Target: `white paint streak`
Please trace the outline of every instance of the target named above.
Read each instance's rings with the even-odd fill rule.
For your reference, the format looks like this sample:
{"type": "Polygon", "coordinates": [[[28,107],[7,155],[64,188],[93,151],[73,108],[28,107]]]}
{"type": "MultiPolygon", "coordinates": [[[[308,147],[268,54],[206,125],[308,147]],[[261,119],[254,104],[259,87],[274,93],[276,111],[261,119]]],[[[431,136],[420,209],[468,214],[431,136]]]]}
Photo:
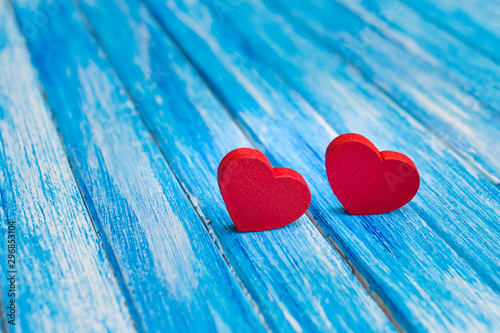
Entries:
{"type": "Polygon", "coordinates": [[[148,152],[151,148],[144,139],[146,132],[138,133],[134,132],[132,123],[133,119],[129,116],[131,105],[124,105],[122,110],[116,110],[116,104],[110,99],[113,93],[113,89],[104,73],[94,64],[90,62],[87,68],[79,68],[78,73],[88,104],[83,106],[85,113],[89,119],[93,138],[101,153],[109,173],[116,188],[128,202],[142,225],[149,243],[155,265],[150,269],[155,269],[159,278],[164,278],[164,286],[169,292],[170,296],[178,300],[188,299],[198,286],[197,268],[198,264],[191,246],[191,242],[178,216],[174,213],[164,192],[164,188],[154,176],[155,172],[148,152]],[[113,126],[113,131],[107,131],[106,126],[113,126]]]}

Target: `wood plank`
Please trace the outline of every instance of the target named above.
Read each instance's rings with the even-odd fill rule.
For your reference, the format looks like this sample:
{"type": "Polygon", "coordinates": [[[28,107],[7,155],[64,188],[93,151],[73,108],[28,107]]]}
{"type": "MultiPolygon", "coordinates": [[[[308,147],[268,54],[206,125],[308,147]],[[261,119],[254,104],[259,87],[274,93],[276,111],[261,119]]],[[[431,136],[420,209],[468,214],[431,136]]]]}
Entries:
{"type": "MultiPolygon", "coordinates": [[[[140,331],[183,331],[198,332],[235,331],[249,327],[258,332],[265,330],[256,311],[177,181],[118,78],[83,22],[83,17],[71,1],[60,5],[56,12],[27,39],[33,59],[40,72],[48,99],[88,206],[100,233],[105,236],[115,259],[115,265],[120,269],[123,287],[130,295],[130,302],[137,309],[136,320],[140,331]]],[[[15,1],[15,9],[21,23],[44,14],[44,3],[40,1],[15,1]]]]}
{"type": "MultiPolygon", "coordinates": [[[[499,328],[499,295],[485,281],[492,270],[476,272],[434,231],[440,226],[452,235],[446,239],[448,243],[459,242],[469,257],[477,256],[469,247],[474,233],[481,233],[493,245],[499,232],[492,225],[500,210],[496,189],[473,169],[361,77],[357,71],[297,34],[297,28],[289,25],[279,13],[268,11],[262,2],[239,1],[235,7],[223,2],[218,11],[203,2],[161,1],[147,0],[154,12],[247,133],[259,144],[274,165],[291,167],[300,172],[309,184],[313,195],[311,210],[328,237],[332,239],[367,280],[371,289],[378,293],[388,306],[398,322],[407,330],[435,331],[466,330],[494,330],[499,328]],[[382,149],[395,149],[409,154],[419,167],[423,181],[422,188],[413,203],[396,212],[377,216],[352,216],[345,214],[331,192],[324,174],[323,155],[327,145],[336,133],[351,130],[366,134],[382,149]],[[279,80],[262,59],[272,63],[288,81],[287,85],[279,80]],[[299,87],[323,118],[288,85],[299,87]],[[328,71],[334,63],[336,67],[336,73],[328,71]],[[216,12],[226,13],[221,19],[216,12]]],[[[477,260],[494,262],[500,257],[490,252],[489,256],[479,256],[477,260]]]]}
{"type": "Polygon", "coordinates": [[[355,278],[348,266],[306,216],[287,227],[267,232],[251,233],[236,233],[220,195],[216,177],[218,164],[225,154],[238,147],[252,147],[251,143],[185,58],[142,4],[134,0],[119,0],[95,3],[89,0],[82,0],[81,5],[121,78],[138,102],[141,111],[178,177],[194,202],[209,229],[214,233],[237,274],[259,306],[272,331],[392,331],[392,325],[355,278]]]}
{"type": "Polygon", "coordinates": [[[415,56],[427,61],[431,64],[448,78],[458,83],[460,87],[475,97],[479,102],[500,113],[500,66],[489,58],[459,39],[426,20],[418,13],[401,1],[383,0],[364,0],[356,3],[351,1],[337,0],[362,18],[370,27],[376,30],[386,38],[397,43],[415,56]]]}
{"type": "Polygon", "coordinates": [[[470,45],[486,54],[500,64],[500,59],[498,52],[500,45],[500,3],[496,1],[466,0],[414,1],[406,0],[406,4],[414,8],[431,21],[437,25],[447,30],[470,45]]]}
{"type": "Polygon", "coordinates": [[[491,151],[500,151],[500,114],[482,105],[476,98],[460,89],[456,83],[443,76],[433,65],[389,40],[366,24],[361,18],[334,1],[322,0],[309,4],[299,0],[277,0],[283,10],[294,14],[298,22],[302,23],[313,31],[315,35],[331,49],[341,54],[358,68],[371,81],[379,87],[415,118],[464,156],[478,163],[478,167],[488,173],[493,182],[500,184],[500,159],[491,151]],[[332,21],[330,13],[336,13],[340,19],[332,21]]]}
{"type": "Polygon", "coordinates": [[[88,215],[56,129],[41,93],[38,80],[30,61],[25,42],[17,27],[12,9],[6,1],[0,1],[0,211],[2,241],[0,270],[2,274],[2,322],[12,331],[43,331],[48,332],[103,331],[135,332],[134,324],[121,291],[88,215]],[[14,221],[16,248],[15,258],[16,284],[15,296],[16,312],[15,326],[7,323],[4,306],[10,305],[10,284],[7,280],[11,270],[7,265],[7,249],[8,221],[14,221]]]}

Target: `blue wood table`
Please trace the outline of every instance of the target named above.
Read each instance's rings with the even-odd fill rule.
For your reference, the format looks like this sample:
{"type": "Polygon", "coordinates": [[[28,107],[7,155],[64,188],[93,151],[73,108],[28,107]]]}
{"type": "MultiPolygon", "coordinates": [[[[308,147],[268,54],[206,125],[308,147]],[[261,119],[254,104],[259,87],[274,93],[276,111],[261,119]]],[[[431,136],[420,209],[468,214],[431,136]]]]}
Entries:
{"type": "Polygon", "coordinates": [[[500,2],[475,0],[131,0],[0,0],[0,111],[1,329],[5,332],[491,332],[500,332],[500,2]],[[421,174],[421,188],[410,204],[388,214],[355,217],[346,213],[330,189],[324,167],[324,151],[332,139],[345,132],[357,132],[369,138],[379,149],[400,151],[413,159],[421,174]],[[282,229],[252,233],[237,233],[221,198],[216,177],[218,164],[224,155],[238,147],[254,147],[264,152],[274,166],[290,167],[301,173],[311,188],[312,202],[307,214],[282,229]]]}

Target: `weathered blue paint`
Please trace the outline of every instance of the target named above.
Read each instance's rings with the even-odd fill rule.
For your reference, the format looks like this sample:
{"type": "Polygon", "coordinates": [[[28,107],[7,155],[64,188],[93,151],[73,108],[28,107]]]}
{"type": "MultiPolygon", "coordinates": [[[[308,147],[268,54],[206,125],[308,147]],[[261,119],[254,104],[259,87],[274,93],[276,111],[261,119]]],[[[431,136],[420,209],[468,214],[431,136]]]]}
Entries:
{"type": "Polygon", "coordinates": [[[174,1],[146,0],[202,76],[202,80],[144,6],[133,0],[96,1],[79,0],[123,81],[123,86],[71,2],[18,0],[16,6],[20,25],[29,42],[75,174],[72,170],[38,86],[38,80],[7,3],[0,0],[0,221],[17,220],[20,259],[19,296],[21,331],[134,331],[134,319],[138,330],[227,331],[265,331],[264,320],[273,331],[354,330],[390,331],[394,329],[323,236],[341,249],[371,290],[378,293],[401,326],[407,331],[500,331],[500,224],[500,200],[498,190],[499,152],[498,83],[498,2],[426,1],[409,3],[417,12],[396,1],[376,0],[304,3],[294,0],[274,0],[275,6],[256,0],[174,1]],[[230,149],[243,146],[259,146],[276,165],[294,168],[302,173],[314,192],[311,212],[318,220],[320,231],[305,217],[284,229],[254,234],[235,234],[217,188],[215,173],[219,161],[230,149]],[[347,130],[363,133],[383,149],[399,150],[413,157],[423,179],[421,191],[409,205],[391,214],[363,217],[346,215],[330,190],[324,174],[323,150],[334,136],[347,130]],[[81,195],[97,225],[95,231],[81,195]],[[336,12],[336,22],[331,22],[330,12],[336,12]],[[149,132],[155,135],[163,155],[149,132]]]}
{"type": "Polygon", "coordinates": [[[14,14],[7,1],[0,1],[0,218],[1,228],[0,266],[3,304],[0,312],[5,328],[13,332],[73,332],[77,331],[112,332],[135,332],[134,324],[121,291],[88,215],[59,137],[43,98],[35,71],[31,64],[25,42],[16,25],[14,14]],[[5,305],[10,305],[7,258],[7,221],[15,221],[17,250],[15,255],[16,287],[16,315],[15,326],[7,324],[5,305]]]}
{"type": "MultiPolygon", "coordinates": [[[[422,131],[415,121],[369,85],[358,75],[351,73],[352,69],[343,70],[338,58],[332,58],[325,50],[303,38],[308,35],[303,31],[303,35],[299,35],[300,28],[295,28],[296,34],[280,31],[280,23],[272,25],[270,20],[265,21],[263,16],[264,27],[261,34],[268,37],[277,45],[280,38],[289,42],[273,55],[272,48],[265,49],[268,44],[256,34],[251,34],[241,30],[258,50],[266,50],[262,54],[279,69],[283,69],[283,74],[339,132],[356,131],[362,133],[372,133],[371,137],[380,140],[382,146],[393,146],[402,151],[411,150],[419,154],[421,162],[419,168],[430,173],[426,180],[432,185],[428,198],[430,203],[442,200],[442,193],[454,193],[446,200],[459,209],[451,213],[446,204],[430,208],[426,200],[416,208],[425,219],[438,230],[458,252],[465,250],[464,254],[489,280],[493,279],[496,287],[500,286],[499,269],[499,250],[495,245],[498,241],[498,231],[500,227],[496,218],[499,214],[499,197],[498,190],[477,173],[471,176],[470,165],[464,163],[452,152],[443,155],[444,146],[435,142],[439,139],[422,131]],[[359,119],[370,117],[377,122],[360,122],[359,119]],[[277,62],[277,55],[293,54],[293,57],[282,56],[277,62]],[[470,229],[466,240],[462,231],[470,229]],[[464,216],[468,216],[467,221],[459,222],[464,216]],[[485,203],[484,196],[493,201],[485,203]],[[463,207],[464,201],[469,203],[467,207],[463,207]],[[477,257],[478,252],[485,255],[477,257]],[[315,54],[315,59],[308,54],[315,54]],[[458,224],[461,230],[456,230],[458,224]],[[293,64],[300,57],[300,61],[293,64]],[[350,93],[350,98],[345,98],[350,93]]],[[[247,16],[251,11],[247,10],[242,13],[247,16]]],[[[236,8],[232,13],[233,18],[237,12],[236,8]]],[[[257,25],[255,18],[252,24],[257,25]]],[[[494,158],[495,154],[489,154],[494,158]]]]}
{"type": "MultiPolygon", "coordinates": [[[[139,331],[194,332],[266,331],[255,310],[183,191],[110,65],[83,23],[81,15],[71,2],[64,2],[50,18],[33,33],[25,30],[33,60],[39,70],[48,100],[85,199],[98,229],[109,245],[106,249],[113,255],[116,270],[121,272],[122,287],[129,295],[129,304],[136,309],[135,318],[139,331]]],[[[15,8],[20,22],[32,20],[37,15],[44,15],[44,3],[37,1],[15,1],[15,8]]],[[[100,291],[92,289],[95,294],[99,295],[100,291]]]]}
{"type": "MultiPolygon", "coordinates": [[[[496,244],[499,240],[498,232],[500,228],[498,208],[500,193],[493,187],[487,184],[483,185],[477,184],[474,189],[461,186],[459,182],[465,180],[461,173],[470,174],[456,162],[456,158],[445,157],[441,155],[435,155],[430,161],[426,161],[432,169],[432,173],[445,178],[450,185],[443,186],[441,191],[445,193],[453,193],[453,205],[463,206],[463,202],[470,202],[471,193],[476,193],[473,200],[474,204],[455,214],[451,213],[445,204],[432,209],[433,213],[429,213],[430,208],[422,208],[429,204],[417,201],[418,211],[444,236],[459,253],[461,252],[469,260],[494,283],[495,288],[500,291],[500,252],[496,244]],[[483,190],[488,198],[492,198],[494,202],[490,210],[484,210],[485,204],[481,194],[483,190]],[[441,215],[448,215],[449,222],[444,226],[441,215]],[[444,171],[450,166],[454,167],[455,171],[452,175],[444,171]],[[463,216],[469,216],[468,220],[461,222],[456,220],[463,220],[463,216]],[[463,233],[468,229],[469,233],[463,233]],[[476,255],[482,253],[481,257],[476,255]],[[432,221],[439,221],[439,224],[432,221]]],[[[289,0],[286,5],[295,6],[293,11],[297,13],[301,10],[312,16],[314,13],[316,18],[314,27],[322,27],[321,36],[331,43],[336,43],[336,39],[330,37],[340,33],[341,26],[346,29],[351,25],[356,26],[352,21],[347,24],[339,24],[335,32],[325,27],[326,25],[331,26],[326,16],[322,15],[320,8],[313,5],[306,8],[302,6],[300,1],[289,0]]],[[[399,137],[392,134],[400,132],[402,128],[410,128],[411,135],[404,135],[398,149],[407,149],[417,141],[420,133],[412,128],[416,127],[404,121],[397,121],[394,112],[385,112],[386,123],[380,124],[386,129],[394,129],[386,133],[399,141],[399,137]]],[[[495,145],[488,146],[489,142],[483,145],[484,151],[493,162],[500,165],[500,161],[495,154],[495,145]]],[[[341,13],[341,9],[332,7],[318,0],[317,2],[327,12],[341,13]]],[[[468,123],[478,124],[478,113],[474,114],[468,113],[461,111],[466,118],[470,118],[468,123]]],[[[428,150],[432,152],[432,148],[422,150],[422,158],[424,161],[428,150]]],[[[432,74],[434,83],[429,83],[429,87],[437,83],[438,75],[432,74]]],[[[428,109],[422,107],[418,110],[421,115],[427,113],[428,109]]],[[[469,134],[476,140],[474,132],[467,131],[462,135],[469,134]]],[[[476,182],[473,176],[469,178],[467,184],[476,182]]],[[[488,110],[483,109],[484,112],[489,112],[492,117],[498,117],[488,110]]],[[[435,192],[439,186],[431,182],[435,192]]],[[[396,54],[395,52],[388,52],[384,58],[389,58],[391,53],[396,54]]],[[[418,86],[413,91],[423,92],[418,86]]],[[[390,65],[388,62],[384,68],[388,71],[390,65]]],[[[409,62],[404,67],[408,68],[413,65],[409,62]]],[[[310,19],[305,16],[301,19],[308,20],[313,25],[310,19]]],[[[378,44],[378,50],[384,50],[382,46],[378,44]]],[[[489,133],[489,137],[495,137],[495,133],[489,133]]],[[[433,200],[438,200],[440,195],[436,195],[433,200]]],[[[316,32],[320,34],[320,28],[316,28],[316,32]]],[[[339,72],[331,70],[332,75],[339,72]]],[[[381,63],[380,66],[373,66],[373,68],[383,67],[381,63]]],[[[376,53],[368,51],[367,55],[376,53]]],[[[362,58],[368,61],[369,56],[362,58]]],[[[414,71],[418,71],[418,67],[414,67],[414,71]]],[[[449,102],[442,98],[443,103],[449,102]]],[[[401,66],[400,74],[404,71],[401,66]]],[[[485,183],[483,178],[480,183],[485,183]]],[[[453,136],[459,135],[453,132],[453,136]]],[[[496,130],[500,131],[500,126],[496,130]]],[[[432,108],[431,104],[428,108],[432,108]]],[[[474,124],[471,128],[475,128],[474,124]]]]}
{"type": "Polygon", "coordinates": [[[255,233],[236,233],[219,193],[216,176],[218,164],[225,154],[236,148],[252,146],[238,126],[144,6],[135,0],[119,0],[104,2],[81,0],[82,7],[122,80],[131,93],[174,170],[209,229],[213,232],[239,277],[257,304],[273,332],[347,331],[390,331],[394,330],[388,319],[355,278],[348,266],[307,217],[303,217],[292,225],[274,231],[255,233]]]}
{"type": "Polygon", "coordinates": [[[466,91],[474,96],[480,102],[500,113],[500,66],[488,57],[459,39],[426,20],[418,13],[400,1],[386,0],[365,0],[358,2],[347,1],[341,0],[343,4],[358,15],[372,28],[378,31],[385,37],[396,42],[407,50],[415,58],[425,60],[450,79],[456,82],[466,91]]]}
{"type": "Polygon", "coordinates": [[[372,85],[366,82],[357,71],[309,40],[311,36],[297,27],[293,27],[277,12],[270,12],[262,2],[237,1],[234,5],[220,1],[207,5],[198,1],[184,2],[147,0],[164,25],[244,129],[260,146],[275,165],[292,167],[301,172],[310,185],[313,195],[311,211],[327,234],[335,241],[383,299],[402,326],[408,330],[500,330],[499,295],[489,285],[498,286],[498,226],[495,220],[500,211],[497,188],[372,85]],[[344,213],[333,196],[324,175],[323,156],[326,145],[336,134],[332,127],[338,132],[355,131],[365,134],[383,149],[395,149],[409,154],[419,167],[423,181],[421,190],[412,204],[392,213],[378,216],[351,216],[344,213]],[[316,108],[323,118],[273,74],[260,58],[268,62],[316,108]],[[470,260],[477,272],[469,266],[470,260]],[[479,245],[473,242],[481,238],[479,245]]]}
{"type": "Polygon", "coordinates": [[[481,104],[475,97],[465,92],[453,81],[443,76],[428,59],[421,55],[416,57],[410,52],[366,24],[362,18],[336,2],[327,0],[319,0],[309,4],[299,0],[276,0],[285,11],[292,12],[298,24],[302,23],[313,30],[319,43],[323,42],[331,49],[341,54],[353,64],[370,80],[383,90],[403,108],[435,134],[444,140],[458,152],[476,161],[479,167],[490,173],[493,182],[500,184],[500,161],[491,150],[500,152],[500,113],[495,112],[481,104]],[[331,19],[331,13],[336,13],[336,19],[331,19]]]}
{"type": "Polygon", "coordinates": [[[500,57],[498,53],[500,46],[500,3],[496,1],[470,0],[442,0],[438,1],[420,0],[404,0],[408,5],[416,9],[423,15],[431,21],[463,40],[477,49],[480,50],[500,63],[500,57]]]}

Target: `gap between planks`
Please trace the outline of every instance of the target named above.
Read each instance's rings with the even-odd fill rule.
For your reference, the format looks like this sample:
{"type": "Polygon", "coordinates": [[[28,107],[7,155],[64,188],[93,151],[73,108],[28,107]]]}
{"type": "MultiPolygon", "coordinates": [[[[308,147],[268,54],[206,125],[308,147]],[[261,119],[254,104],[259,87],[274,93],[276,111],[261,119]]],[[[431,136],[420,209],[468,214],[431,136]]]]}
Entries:
{"type": "Polygon", "coordinates": [[[307,216],[316,227],[319,231],[328,241],[344,260],[348,264],[357,280],[358,280],[368,293],[381,309],[391,322],[394,326],[399,332],[405,332],[403,328],[397,321],[393,315],[390,308],[383,300],[379,295],[376,290],[372,289],[368,281],[354,265],[349,259],[338,245],[331,236],[326,234],[319,224],[318,225],[317,220],[308,209],[305,213],[307,216]]]}

